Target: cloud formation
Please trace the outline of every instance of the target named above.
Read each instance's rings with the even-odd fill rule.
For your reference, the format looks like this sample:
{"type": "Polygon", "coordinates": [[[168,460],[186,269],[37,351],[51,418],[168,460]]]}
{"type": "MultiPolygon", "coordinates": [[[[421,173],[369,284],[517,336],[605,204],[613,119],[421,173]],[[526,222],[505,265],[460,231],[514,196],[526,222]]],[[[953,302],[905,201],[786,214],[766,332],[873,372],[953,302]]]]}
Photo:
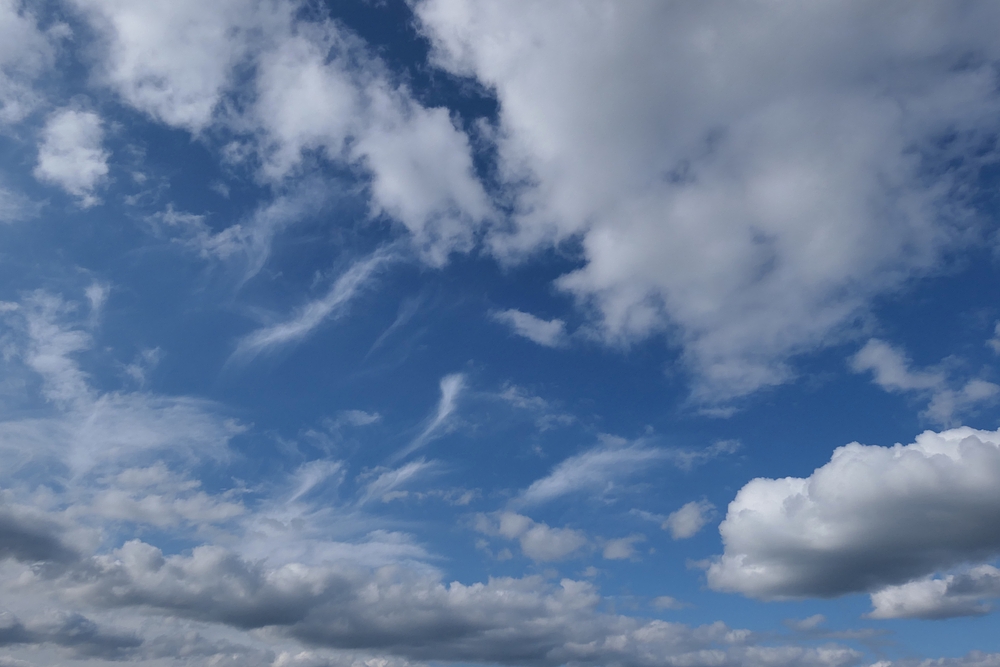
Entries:
{"type": "MultiPolygon", "coordinates": [[[[766,599],[793,597],[829,597],[856,592],[873,592],[911,582],[965,563],[985,562],[1000,554],[1000,536],[993,528],[1000,519],[1000,433],[964,427],[941,432],[923,432],[913,444],[884,447],[853,443],[836,449],[830,461],[807,478],[755,479],[745,485],[730,504],[720,530],[725,550],[706,570],[710,587],[766,599]]],[[[884,594],[882,608],[889,608],[891,600],[919,587],[884,594]]]]}
{"type": "Polygon", "coordinates": [[[56,185],[78,198],[81,206],[85,208],[95,205],[100,201],[93,192],[107,176],[109,153],[103,149],[103,128],[101,119],[96,113],[63,108],[50,116],[42,132],[42,141],[39,148],[37,163],[33,173],[37,179],[56,185]]]}
{"type": "Polygon", "coordinates": [[[559,319],[545,320],[528,313],[515,309],[509,309],[492,313],[491,318],[510,327],[514,333],[545,347],[557,347],[564,344],[566,339],[565,322],[559,319]]]}
{"type": "Polygon", "coordinates": [[[927,172],[920,158],[989,143],[997,128],[998,97],[992,67],[1000,52],[987,27],[1000,18],[992,5],[931,6],[897,3],[875,12],[864,2],[817,2],[776,12],[768,3],[676,5],[626,5],[599,0],[529,4],[500,1],[424,0],[415,4],[423,31],[433,43],[435,63],[459,75],[472,77],[496,94],[500,111],[495,136],[501,181],[517,204],[510,225],[494,229],[487,242],[496,255],[512,262],[569,239],[581,240],[585,265],[557,279],[556,286],[579,301],[605,340],[619,344],[666,332],[680,342],[699,403],[723,402],[793,378],[790,357],[826,344],[862,313],[872,297],[890,291],[906,278],[933,270],[942,250],[956,242],[969,218],[953,186],[964,176],[956,171],[927,172]],[[942,143],[943,137],[960,137],[957,144],[942,143]]]}
{"type": "Polygon", "coordinates": [[[954,388],[943,370],[913,370],[909,361],[901,351],[878,339],[871,339],[850,360],[851,368],[858,373],[871,371],[874,382],[887,391],[894,392],[908,392],[927,397],[929,403],[923,415],[932,421],[947,426],[953,425],[956,416],[977,407],[995,401],[1000,391],[1000,386],[981,379],[970,379],[958,388],[954,388]]]}

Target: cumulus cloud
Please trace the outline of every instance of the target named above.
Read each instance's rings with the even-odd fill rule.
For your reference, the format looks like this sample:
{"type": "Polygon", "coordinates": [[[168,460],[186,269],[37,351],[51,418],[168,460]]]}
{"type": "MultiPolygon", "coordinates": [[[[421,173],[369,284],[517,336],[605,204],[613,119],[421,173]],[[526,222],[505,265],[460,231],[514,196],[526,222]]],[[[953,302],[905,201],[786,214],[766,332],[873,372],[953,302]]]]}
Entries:
{"type": "Polygon", "coordinates": [[[493,319],[510,327],[513,332],[540,345],[548,347],[557,347],[565,343],[565,322],[559,319],[545,320],[528,313],[513,309],[491,313],[493,319]]]}
{"type": "Polygon", "coordinates": [[[297,175],[304,156],[320,156],[365,175],[372,216],[386,215],[407,230],[418,253],[432,265],[442,265],[453,250],[471,250],[475,229],[492,215],[491,204],[474,173],[469,139],[453,122],[446,108],[425,108],[414,99],[407,87],[397,84],[364,43],[336,21],[299,21],[294,4],[229,0],[206,7],[187,0],[162,7],[111,0],[74,0],[105,40],[100,66],[102,79],[129,104],[163,122],[199,133],[210,127],[223,127],[237,135],[228,152],[237,162],[252,157],[260,164],[260,177],[276,184],[297,175]],[[253,73],[249,103],[225,105],[240,67],[253,73]]]}
{"type": "Polygon", "coordinates": [[[935,422],[945,425],[951,425],[956,415],[981,405],[995,400],[1000,392],[1000,386],[981,379],[971,379],[959,388],[953,388],[945,372],[938,370],[913,370],[909,359],[899,350],[881,340],[872,339],[850,359],[851,368],[858,373],[871,371],[874,382],[887,391],[894,392],[910,392],[927,397],[930,403],[922,415],[935,422]]]}
{"type": "Polygon", "coordinates": [[[871,595],[873,610],[867,615],[872,618],[914,618],[933,619],[986,614],[993,609],[988,599],[1000,597],[1000,570],[990,565],[981,565],[959,574],[951,574],[943,578],[929,578],[910,582],[897,586],[890,586],[871,595]]]}
{"type": "Polygon", "coordinates": [[[694,536],[709,522],[715,510],[715,506],[706,500],[689,502],[669,515],[661,526],[665,530],[669,530],[673,539],[686,539],[694,536]]]}
{"type": "MultiPolygon", "coordinates": [[[[886,447],[851,444],[838,448],[829,462],[815,471],[809,478],[755,479],[744,486],[733,500],[720,527],[725,552],[708,566],[708,584],[713,588],[761,598],[832,596],[855,592],[874,592],[912,582],[965,563],[988,561],[1000,553],[1000,535],[992,528],[1000,519],[1000,433],[962,427],[938,433],[926,431],[911,444],[886,447]]],[[[923,585],[885,594],[883,608],[890,608],[892,600],[927,588],[923,585]]]]}
{"type": "Polygon", "coordinates": [[[198,132],[208,125],[222,94],[229,83],[232,67],[245,56],[252,30],[268,23],[267,3],[251,3],[244,0],[223,0],[206,5],[189,0],[167,3],[129,2],[125,0],[71,0],[84,13],[103,37],[103,56],[98,64],[97,75],[129,104],[163,122],[198,132]]]}
{"type": "MultiPolygon", "coordinates": [[[[518,539],[523,553],[529,558],[537,562],[561,561],[572,556],[588,545],[589,541],[583,531],[567,528],[554,528],[542,522],[537,522],[526,516],[512,512],[502,512],[492,518],[482,515],[478,516],[476,526],[479,531],[491,535],[498,535],[507,539],[518,539]]],[[[627,547],[626,543],[612,547],[612,558],[627,547]]]]}
{"type": "MultiPolygon", "coordinates": [[[[216,623],[239,629],[265,629],[276,639],[285,638],[313,646],[313,661],[300,663],[291,657],[310,653],[289,652],[282,664],[326,664],[323,649],[375,651],[391,660],[487,662],[505,664],[618,664],[641,667],[661,664],[665,656],[682,664],[723,666],[750,665],[800,665],[836,667],[853,663],[859,655],[851,649],[835,646],[813,649],[788,646],[766,647],[756,645],[747,631],[731,630],[721,623],[697,627],[611,615],[598,610],[601,599],[591,583],[564,579],[553,585],[539,577],[495,578],[480,584],[443,583],[436,575],[400,567],[374,569],[330,563],[319,566],[296,564],[273,566],[248,561],[221,547],[199,546],[188,555],[168,555],[144,542],[132,540],[110,553],[83,560],[74,573],[27,576],[38,590],[56,591],[64,599],[100,610],[135,610],[202,623],[216,623]]],[[[91,629],[77,640],[121,651],[143,643],[141,636],[103,631],[82,618],[68,619],[91,629]]],[[[147,657],[179,655],[164,644],[165,636],[136,651],[147,657]]],[[[27,625],[11,617],[5,625],[11,636],[26,639],[27,625]]],[[[222,652],[203,640],[192,644],[202,655],[222,652]]]]}
{"type": "Polygon", "coordinates": [[[78,198],[81,206],[86,208],[96,204],[100,201],[94,194],[94,190],[104,181],[108,173],[108,163],[109,153],[103,149],[103,132],[102,121],[96,113],[71,109],[63,109],[50,116],[43,130],[38,153],[38,161],[33,173],[37,179],[56,185],[78,198]]]}
{"type": "Polygon", "coordinates": [[[992,67],[1000,52],[988,28],[999,18],[995,6],[920,6],[904,3],[873,13],[864,2],[813,3],[778,12],[769,3],[674,5],[627,5],[601,0],[531,5],[501,1],[423,0],[415,8],[439,66],[479,81],[496,95],[500,112],[495,137],[501,181],[515,204],[510,226],[495,227],[487,240],[494,253],[511,262],[568,239],[581,239],[585,265],[555,281],[558,288],[577,298],[607,341],[621,343],[668,331],[683,347],[683,357],[695,377],[694,399],[715,404],[794,377],[788,358],[829,342],[877,295],[889,291],[907,277],[931,270],[967,220],[953,185],[968,175],[959,171],[928,173],[917,156],[951,150],[970,155],[996,132],[998,103],[992,67]],[[945,147],[941,137],[962,137],[945,147]]]}

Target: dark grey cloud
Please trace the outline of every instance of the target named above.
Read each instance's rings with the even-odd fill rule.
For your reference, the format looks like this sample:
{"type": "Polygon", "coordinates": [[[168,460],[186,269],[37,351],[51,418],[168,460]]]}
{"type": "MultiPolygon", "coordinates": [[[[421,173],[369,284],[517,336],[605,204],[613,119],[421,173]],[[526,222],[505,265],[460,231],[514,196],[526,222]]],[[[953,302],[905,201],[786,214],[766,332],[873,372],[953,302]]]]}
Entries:
{"type": "Polygon", "coordinates": [[[55,523],[40,513],[29,509],[0,504],[0,560],[10,558],[29,563],[49,562],[54,563],[68,563],[79,557],[76,551],[62,542],[61,534],[65,533],[65,528],[55,523]]]}
{"type": "Polygon", "coordinates": [[[67,649],[70,656],[77,658],[121,659],[131,654],[142,644],[142,640],[133,633],[124,633],[99,627],[94,621],[78,613],[62,612],[24,622],[10,612],[2,612],[0,616],[0,647],[9,647],[19,645],[55,645],[67,649]]]}

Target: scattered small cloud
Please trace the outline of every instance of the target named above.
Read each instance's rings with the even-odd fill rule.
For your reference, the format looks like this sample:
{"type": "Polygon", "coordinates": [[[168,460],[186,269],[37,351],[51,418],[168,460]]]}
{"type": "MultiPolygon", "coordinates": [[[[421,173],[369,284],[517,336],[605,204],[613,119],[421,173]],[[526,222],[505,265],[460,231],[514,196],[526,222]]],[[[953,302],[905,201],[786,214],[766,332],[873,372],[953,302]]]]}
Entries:
{"type": "Polygon", "coordinates": [[[567,341],[564,321],[560,319],[546,320],[537,317],[529,313],[514,309],[491,312],[491,318],[510,327],[514,333],[545,347],[559,347],[565,345],[567,341]]]}
{"type": "Polygon", "coordinates": [[[689,502],[669,515],[661,526],[664,530],[669,530],[674,540],[687,539],[698,533],[711,519],[715,512],[715,506],[705,500],[689,502]]]}

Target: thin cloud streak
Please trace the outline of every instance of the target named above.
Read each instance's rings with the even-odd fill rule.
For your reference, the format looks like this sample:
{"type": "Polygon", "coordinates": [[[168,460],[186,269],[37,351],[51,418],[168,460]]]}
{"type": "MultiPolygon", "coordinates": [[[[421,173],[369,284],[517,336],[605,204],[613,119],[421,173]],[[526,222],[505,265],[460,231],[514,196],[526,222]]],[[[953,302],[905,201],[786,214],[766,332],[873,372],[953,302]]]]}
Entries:
{"type": "Polygon", "coordinates": [[[348,304],[366,287],[371,283],[378,271],[398,258],[394,253],[381,249],[364,259],[355,263],[337,279],[326,295],[305,305],[289,320],[258,329],[241,339],[229,361],[246,363],[263,353],[301,341],[326,320],[342,316],[348,304]]]}
{"type": "Polygon", "coordinates": [[[440,382],[440,389],[441,395],[435,415],[422,432],[405,448],[393,457],[393,462],[404,458],[440,435],[447,427],[447,422],[456,409],[458,397],[465,387],[465,375],[458,373],[445,376],[440,382]]]}

